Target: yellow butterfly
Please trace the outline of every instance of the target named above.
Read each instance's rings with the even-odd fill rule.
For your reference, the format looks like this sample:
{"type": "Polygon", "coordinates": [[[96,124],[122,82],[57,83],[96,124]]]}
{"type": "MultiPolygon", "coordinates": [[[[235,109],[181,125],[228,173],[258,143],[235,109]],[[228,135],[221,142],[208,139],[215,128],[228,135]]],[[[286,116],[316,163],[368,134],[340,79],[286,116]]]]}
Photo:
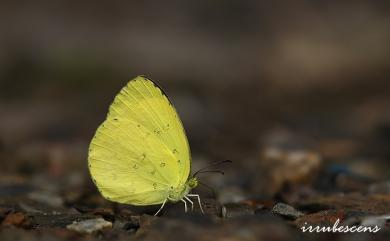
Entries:
{"type": "Polygon", "coordinates": [[[186,213],[188,201],[193,209],[194,204],[190,197],[196,197],[202,212],[203,212],[199,194],[190,194],[190,191],[198,185],[198,181],[194,176],[190,176],[191,160],[189,144],[181,121],[175,109],[163,90],[151,80],[143,76],[138,76],[127,84],[115,98],[109,109],[106,120],[101,124],[91,142],[88,156],[89,170],[93,180],[102,195],[107,199],[116,202],[140,206],[162,204],[156,215],[162,210],[167,201],[175,202],[183,201],[186,213]]]}

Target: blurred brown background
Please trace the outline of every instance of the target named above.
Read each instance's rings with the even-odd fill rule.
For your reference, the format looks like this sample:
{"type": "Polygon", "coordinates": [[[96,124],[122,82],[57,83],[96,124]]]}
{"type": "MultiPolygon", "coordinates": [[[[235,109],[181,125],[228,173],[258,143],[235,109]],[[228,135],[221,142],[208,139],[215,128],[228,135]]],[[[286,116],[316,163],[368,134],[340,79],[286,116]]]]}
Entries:
{"type": "Polygon", "coordinates": [[[0,138],[1,185],[26,182],[48,189],[78,187],[74,190],[80,192],[80,186],[91,186],[86,166],[87,148],[96,128],[104,119],[109,105],[116,93],[133,77],[143,74],[157,81],[171,97],[183,120],[192,148],[194,170],[212,161],[230,159],[234,161],[224,177],[204,176],[218,190],[229,189],[227,200],[237,193],[238,197],[272,195],[279,191],[286,182],[303,183],[315,173],[334,168],[377,180],[389,178],[390,138],[390,4],[386,1],[300,1],[282,2],[260,1],[106,1],[46,1],[23,2],[1,1],[0,12],[0,138]]]}

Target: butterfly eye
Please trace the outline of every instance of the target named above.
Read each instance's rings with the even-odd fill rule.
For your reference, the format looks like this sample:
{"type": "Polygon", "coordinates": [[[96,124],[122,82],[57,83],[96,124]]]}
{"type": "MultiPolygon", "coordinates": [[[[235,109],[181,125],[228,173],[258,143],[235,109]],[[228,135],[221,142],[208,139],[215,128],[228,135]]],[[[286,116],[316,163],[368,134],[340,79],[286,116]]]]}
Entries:
{"type": "Polygon", "coordinates": [[[191,188],[195,188],[198,184],[198,182],[196,178],[191,178],[188,182],[188,186],[191,188]]]}

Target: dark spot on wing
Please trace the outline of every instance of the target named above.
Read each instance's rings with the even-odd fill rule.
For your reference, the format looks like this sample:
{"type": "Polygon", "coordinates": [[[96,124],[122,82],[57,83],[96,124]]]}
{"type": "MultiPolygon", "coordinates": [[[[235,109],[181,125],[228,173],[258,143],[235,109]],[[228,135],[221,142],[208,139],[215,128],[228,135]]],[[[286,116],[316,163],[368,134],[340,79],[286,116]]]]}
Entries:
{"type": "Polygon", "coordinates": [[[154,133],[158,135],[161,134],[161,131],[157,129],[153,131],[155,132],[154,133]]]}

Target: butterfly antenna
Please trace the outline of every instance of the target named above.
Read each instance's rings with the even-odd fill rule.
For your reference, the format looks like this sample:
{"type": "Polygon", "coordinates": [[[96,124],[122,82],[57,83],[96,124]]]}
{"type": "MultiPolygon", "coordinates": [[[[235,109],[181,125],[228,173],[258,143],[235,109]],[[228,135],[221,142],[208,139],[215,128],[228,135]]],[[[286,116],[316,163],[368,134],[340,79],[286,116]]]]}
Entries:
{"type": "MultiPolygon", "coordinates": [[[[201,171],[196,173],[197,175],[205,173],[218,173],[222,175],[224,175],[224,172],[220,170],[203,170],[205,171],[201,171]]],[[[195,177],[195,174],[194,175],[195,177]]]]}
{"type": "Polygon", "coordinates": [[[222,175],[225,174],[221,171],[206,171],[206,169],[207,169],[214,166],[220,165],[226,163],[230,163],[233,161],[229,160],[225,160],[221,161],[218,161],[211,164],[207,166],[202,168],[195,172],[192,176],[194,177],[200,173],[211,172],[218,172],[222,174],[222,175]]]}

